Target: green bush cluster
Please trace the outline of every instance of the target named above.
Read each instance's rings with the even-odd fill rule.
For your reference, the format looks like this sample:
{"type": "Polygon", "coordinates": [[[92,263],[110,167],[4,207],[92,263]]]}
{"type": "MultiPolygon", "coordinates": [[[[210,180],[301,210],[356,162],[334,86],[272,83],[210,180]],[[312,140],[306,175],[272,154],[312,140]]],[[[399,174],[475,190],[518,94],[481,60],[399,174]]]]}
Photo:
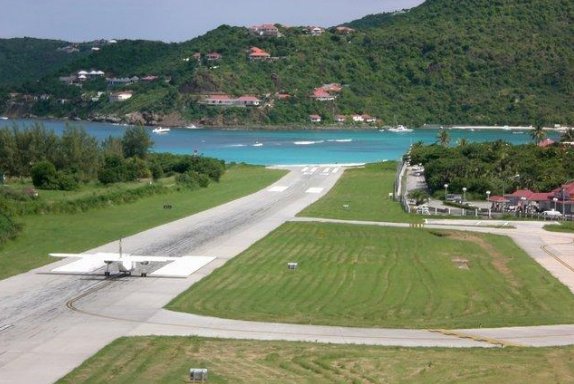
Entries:
{"type": "Polygon", "coordinates": [[[72,200],[66,200],[54,202],[47,202],[41,199],[36,199],[16,200],[0,196],[0,210],[5,213],[14,216],[33,214],[56,213],[73,213],[84,212],[93,209],[105,207],[111,205],[130,203],[145,197],[169,192],[169,188],[160,184],[146,184],[144,186],[132,189],[122,190],[114,190],[107,193],[89,196],[72,200]]]}
{"type": "Polygon", "coordinates": [[[491,191],[492,195],[510,193],[519,188],[526,188],[536,191],[549,191],[574,178],[574,170],[571,166],[574,162],[574,150],[568,147],[558,145],[542,148],[534,144],[512,145],[503,141],[497,141],[486,143],[468,143],[454,147],[447,147],[436,144],[428,145],[417,143],[413,146],[410,153],[411,163],[424,165],[427,184],[432,193],[438,195],[444,191],[444,184],[448,184],[448,191],[455,193],[461,193],[463,187],[467,187],[467,194],[475,193],[483,197],[486,191],[491,191]]]}

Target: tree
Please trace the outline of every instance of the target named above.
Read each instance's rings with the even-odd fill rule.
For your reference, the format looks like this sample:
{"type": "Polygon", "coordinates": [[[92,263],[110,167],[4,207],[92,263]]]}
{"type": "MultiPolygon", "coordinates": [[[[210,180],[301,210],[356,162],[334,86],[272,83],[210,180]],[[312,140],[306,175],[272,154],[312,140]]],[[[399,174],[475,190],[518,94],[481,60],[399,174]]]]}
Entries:
{"type": "Polygon", "coordinates": [[[537,145],[546,137],[546,133],[543,128],[542,124],[537,124],[533,130],[530,133],[531,138],[534,140],[537,145]]]}
{"type": "Polygon", "coordinates": [[[411,199],[415,200],[415,204],[418,205],[425,203],[429,199],[430,195],[429,194],[426,190],[422,189],[415,189],[417,190],[413,190],[408,193],[408,198],[411,199]]]}
{"type": "Polygon", "coordinates": [[[446,147],[448,147],[450,140],[450,135],[448,131],[444,129],[440,129],[440,130],[437,135],[438,142],[441,146],[446,147]]]}
{"type": "Polygon", "coordinates": [[[124,156],[127,158],[134,157],[138,157],[142,159],[146,159],[149,149],[152,147],[153,143],[148,132],[147,132],[143,126],[139,125],[138,126],[130,127],[127,129],[122,138],[122,144],[124,156]]]}
{"type": "Polygon", "coordinates": [[[574,142],[574,130],[573,128],[569,128],[561,134],[560,139],[561,142],[574,142]]]}

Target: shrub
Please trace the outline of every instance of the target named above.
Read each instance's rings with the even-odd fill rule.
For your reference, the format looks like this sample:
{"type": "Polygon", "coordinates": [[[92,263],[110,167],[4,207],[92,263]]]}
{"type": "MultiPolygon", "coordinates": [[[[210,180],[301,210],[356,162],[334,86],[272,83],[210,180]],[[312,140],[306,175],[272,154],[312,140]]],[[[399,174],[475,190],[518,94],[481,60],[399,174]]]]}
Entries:
{"type": "Polygon", "coordinates": [[[51,162],[47,161],[43,161],[34,165],[31,170],[32,181],[34,186],[41,189],[59,189],[58,178],[57,172],[55,166],[51,162]]]}
{"type": "Polygon", "coordinates": [[[181,185],[187,188],[192,189],[197,189],[198,187],[205,188],[209,185],[209,178],[207,175],[203,174],[193,171],[189,171],[176,176],[176,182],[181,185]]]}

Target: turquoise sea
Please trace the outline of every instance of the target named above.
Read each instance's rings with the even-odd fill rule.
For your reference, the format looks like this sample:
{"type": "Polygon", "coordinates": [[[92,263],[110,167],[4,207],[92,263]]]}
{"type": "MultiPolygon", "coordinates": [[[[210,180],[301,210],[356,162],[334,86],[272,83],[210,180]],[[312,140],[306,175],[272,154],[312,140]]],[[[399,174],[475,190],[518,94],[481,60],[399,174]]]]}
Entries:
{"type": "MultiPolygon", "coordinates": [[[[243,162],[262,165],[360,163],[399,159],[406,151],[411,144],[421,141],[427,143],[436,142],[438,129],[416,129],[411,133],[380,132],[375,130],[311,130],[306,129],[286,131],[172,128],[169,133],[159,135],[152,133],[152,127],[148,128],[154,142],[153,150],[157,152],[168,152],[182,154],[200,154],[216,157],[231,162],[243,162]]],[[[455,145],[459,139],[463,137],[472,142],[491,141],[500,139],[516,144],[532,142],[527,131],[493,130],[460,130],[450,129],[451,145],[455,145]]],[[[92,135],[101,140],[110,136],[121,136],[125,130],[125,126],[104,123],[74,122],[73,124],[84,127],[92,135]]],[[[66,123],[62,121],[42,120],[44,126],[58,133],[62,132],[66,123]]],[[[0,127],[9,127],[16,123],[21,126],[28,126],[36,122],[32,120],[1,120],[0,127]]],[[[550,137],[556,137],[557,133],[551,133],[550,137]]]]}

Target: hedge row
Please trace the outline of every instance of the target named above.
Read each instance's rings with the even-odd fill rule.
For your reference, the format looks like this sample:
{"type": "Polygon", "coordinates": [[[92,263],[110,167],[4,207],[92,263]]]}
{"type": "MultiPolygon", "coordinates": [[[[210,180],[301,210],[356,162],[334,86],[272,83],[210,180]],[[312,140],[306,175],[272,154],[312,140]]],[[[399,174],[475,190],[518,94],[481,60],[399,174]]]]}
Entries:
{"type": "Polygon", "coordinates": [[[171,190],[165,186],[157,184],[149,184],[135,189],[112,191],[105,194],[90,196],[73,200],[55,202],[50,203],[40,200],[16,201],[9,199],[0,196],[0,210],[12,216],[16,216],[32,214],[59,213],[75,213],[84,212],[93,209],[119,204],[130,203],[147,196],[166,193],[171,190]]]}

